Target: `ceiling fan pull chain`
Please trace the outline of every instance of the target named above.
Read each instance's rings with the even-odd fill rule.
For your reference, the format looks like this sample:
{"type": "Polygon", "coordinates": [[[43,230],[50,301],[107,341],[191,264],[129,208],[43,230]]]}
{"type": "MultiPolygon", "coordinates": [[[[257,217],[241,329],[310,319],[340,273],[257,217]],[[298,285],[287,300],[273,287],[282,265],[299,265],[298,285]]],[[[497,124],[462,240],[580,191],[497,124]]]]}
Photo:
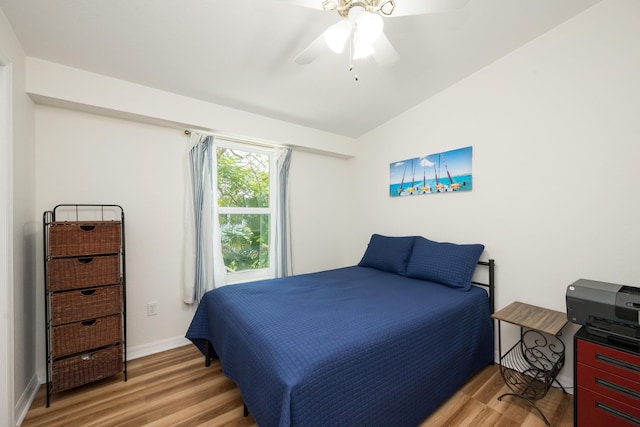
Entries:
{"type": "Polygon", "coordinates": [[[355,72],[355,80],[356,82],[360,80],[359,79],[357,72],[354,71],[354,67],[353,63],[350,60],[350,64],[348,70],[349,72],[353,71],[355,72]]]}
{"type": "MultiPolygon", "coordinates": [[[[353,39],[349,44],[349,51],[350,49],[349,56],[349,65],[348,70],[349,72],[354,71],[353,52],[353,39]]],[[[359,79],[356,71],[355,76],[355,81],[357,82],[359,79]]]]}

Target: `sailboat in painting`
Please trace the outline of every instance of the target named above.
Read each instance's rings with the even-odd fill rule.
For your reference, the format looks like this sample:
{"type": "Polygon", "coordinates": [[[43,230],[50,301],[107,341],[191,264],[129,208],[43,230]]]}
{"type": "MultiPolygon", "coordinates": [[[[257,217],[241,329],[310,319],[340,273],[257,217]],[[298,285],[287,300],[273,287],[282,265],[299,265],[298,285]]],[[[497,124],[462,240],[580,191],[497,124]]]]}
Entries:
{"type": "Polygon", "coordinates": [[[411,160],[412,166],[412,180],[411,185],[407,190],[407,191],[409,194],[410,195],[414,194],[415,188],[416,190],[415,181],[415,174],[416,168],[414,162],[415,158],[411,160]]]}
{"type": "Polygon", "coordinates": [[[444,159],[444,155],[441,155],[443,159],[443,163],[444,163],[447,174],[450,181],[450,187],[453,191],[458,190],[463,186],[467,184],[464,180],[462,183],[458,183],[454,182],[453,178],[452,178],[447,165],[444,159]]]}
{"type": "Polygon", "coordinates": [[[439,165],[441,161],[444,165],[445,171],[447,175],[449,181],[449,185],[438,183],[437,172],[436,173],[436,188],[438,192],[456,191],[461,189],[464,186],[466,186],[466,181],[459,182],[455,182],[450,173],[446,162],[443,153],[439,153],[439,165]]]}
{"type": "Polygon", "coordinates": [[[402,179],[400,185],[400,186],[397,191],[398,191],[398,195],[402,195],[403,190],[404,182],[406,171],[406,164],[403,172],[402,179]]]}
{"type": "Polygon", "coordinates": [[[430,187],[427,186],[426,175],[426,165],[423,165],[423,183],[421,191],[422,194],[425,194],[429,192],[430,191],[430,187]]]}

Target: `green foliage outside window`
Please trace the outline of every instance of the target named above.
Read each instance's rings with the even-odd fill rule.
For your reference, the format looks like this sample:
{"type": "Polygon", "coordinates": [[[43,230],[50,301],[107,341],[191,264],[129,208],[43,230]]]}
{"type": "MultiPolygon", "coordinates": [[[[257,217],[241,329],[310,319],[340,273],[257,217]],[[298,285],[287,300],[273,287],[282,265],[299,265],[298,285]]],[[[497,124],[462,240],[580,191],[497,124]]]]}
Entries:
{"type": "MultiPolygon", "coordinates": [[[[217,147],[218,185],[218,206],[222,208],[269,208],[269,155],[221,147],[217,147]]],[[[223,257],[226,266],[229,270],[236,271],[265,268],[269,267],[269,214],[263,213],[221,213],[219,217],[223,257]]]]}

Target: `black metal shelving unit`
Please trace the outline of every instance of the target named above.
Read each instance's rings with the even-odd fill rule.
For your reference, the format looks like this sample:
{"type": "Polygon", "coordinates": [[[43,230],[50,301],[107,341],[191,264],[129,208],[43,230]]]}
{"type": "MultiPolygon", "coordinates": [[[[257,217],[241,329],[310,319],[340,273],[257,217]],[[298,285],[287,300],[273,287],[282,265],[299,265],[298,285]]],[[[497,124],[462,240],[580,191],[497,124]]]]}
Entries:
{"type": "MultiPolygon", "coordinates": [[[[46,342],[45,346],[46,370],[46,407],[49,407],[51,394],[58,391],[52,382],[53,368],[53,363],[64,363],[75,360],[91,362],[95,354],[105,350],[112,353],[116,350],[118,358],[122,358],[122,368],[115,373],[123,372],[124,381],[127,381],[126,333],[126,270],[125,219],[124,210],[120,205],[110,204],[60,204],[43,213],[43,231],[45,319],[46,342]],[[105,259],[105,254],[83,254],[81,258],[68,256],[52,256],[50,249],[50,230],[52,226],[72,224],[78,222],[78,227],[85,231],[91,231],[95,225],[81,225],[85,223],[120,223],[120,244],[118,250],[118,264],[119,283],[114,285],[121,285],[121,338],[116,342],[61,356],[57,356],[52,353],[52,309],[51,302],[53,295],[62,295],[75,291],[87,296],[95,295],[96,289],[105,288],[104,284],[100,285],[85,284],[87,277],[77,278],[79,284],[70,289],[56,290],[50,286],[50,263],[55,260],[59,261],[74,258],[79,264],[88,263],[95,259],[105,259]],[[118,347],[122,345],[122,354],[118,347]]],[[[92,382],[97,379],[95,369],[101,369],[92,367],[84,383],[92,382]]],[[[80,322],[75,322],[90,327],[95,323],[97,319],[90,319],[80,322]]],[[[83,377],[74,381],[79,385],[73,385],[67,388],[73,388],[83,384],[83,377]]],[[[65,276],[65,280],[73,282],[75,276],[71,275],[65,276]]],[[[74,372],[75,377],[82,376],[83,372],[74,372]]]]}

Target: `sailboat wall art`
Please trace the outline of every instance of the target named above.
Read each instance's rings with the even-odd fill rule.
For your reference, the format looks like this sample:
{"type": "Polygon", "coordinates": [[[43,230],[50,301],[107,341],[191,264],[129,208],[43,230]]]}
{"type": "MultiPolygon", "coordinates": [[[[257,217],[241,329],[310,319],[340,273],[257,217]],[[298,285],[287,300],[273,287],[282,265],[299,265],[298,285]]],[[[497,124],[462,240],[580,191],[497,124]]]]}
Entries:
{"type": "Polygon", "coordinates": [[[390,177],[389,196],[394,197],[453,192],[471,191],[473,186],[472,171],[472,146],[395,162],[390,164],[390,177]]]}

